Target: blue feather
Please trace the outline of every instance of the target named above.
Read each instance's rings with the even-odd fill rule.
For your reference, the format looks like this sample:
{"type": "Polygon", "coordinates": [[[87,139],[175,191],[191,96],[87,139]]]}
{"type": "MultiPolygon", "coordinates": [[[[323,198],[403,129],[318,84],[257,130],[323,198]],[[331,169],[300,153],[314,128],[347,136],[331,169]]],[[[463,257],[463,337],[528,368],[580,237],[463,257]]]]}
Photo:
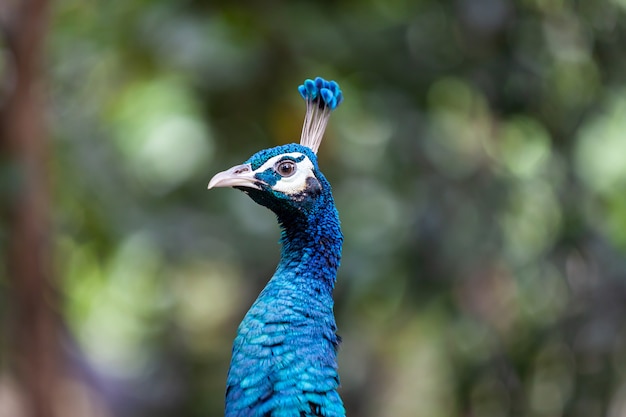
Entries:
{"type": "Polygon", "coordinates": [[[308,92],[305,86],[304,85],[300,85],[298,88],[298,90],[300,94],[304,100],[307,100],[308,94],[308,92]]]}
{"type": "Polygon", "coordinates": [[[315,174],[323,189],[312,206],[301,211],[283,211],[279,200],[266,200],[261,191],[248,191],[249,195],[276,212],[283,229],[281,260],[276,272],[243,319],[233,346],[233,354],[227,382],[226,417],[279,416],[345,416],[343,405],[336,391],[339,385],[336,356],[339,340],[335,333],[336,327],[333,311],[332,293],[341,256],[342,236],[330,186],[317,166],[317,158],[311,150],[301,145],[291,144],[259,152],[247,161],[253,169],[257,169],[271,157],[284,153],[299,152],[306,155],[314,164],[315,174]]]}
{"type": "MultiPolygon", "coordinates": [[[[240,186],[254,201],[269,208],[276,214],[281,228],[281,260],[274,274],[242,320],[233,344],[231,364],[227,378],[225,417],[345,417],[345,409],[338,393],[339,381],[336,358],[340,338],[336,334],[332,295],[340,262],[343,239],[330,185],[319,169],[316,154],[309,147],[297,144],[290,144],[260,151],[231,173],[253,173],[257,186],[240,186]],[[290,161],[296,165],[308,157],[311,176],[306,179],[306,186],[313,184],[310,192],[288,195],[274,189],[283,179],[276,166],[268,168],[265,162],[282,155],[281,161],[290,161]]],[[[334,110],[343,98],[341,90],[336,82],[317,77],[313,80],[308,79],[297,88],[300,94],[308,103],[316,103],[334,110]]]]}
{"type": "Polygon", "coordinates": [[[320,77],[316,77],[315,80],[308,79],[304,81],[304,84],[299,86],[298,90],[304,101],[319,102],[319,98],[321,98],[321,103],[329,107],[332,111],[340,105],[343,100],[343,94],[338,84],[334,81],[328,81],[320,77]]]}
{"type": "Polygon", "coordinates": [[[317,99],[318,89],[316,85],[316,83],[312,80],[308,79],[304,81],[304,86],[308,94],[307,93],[307,98],[313,101],[316,97],[317,99]]]}

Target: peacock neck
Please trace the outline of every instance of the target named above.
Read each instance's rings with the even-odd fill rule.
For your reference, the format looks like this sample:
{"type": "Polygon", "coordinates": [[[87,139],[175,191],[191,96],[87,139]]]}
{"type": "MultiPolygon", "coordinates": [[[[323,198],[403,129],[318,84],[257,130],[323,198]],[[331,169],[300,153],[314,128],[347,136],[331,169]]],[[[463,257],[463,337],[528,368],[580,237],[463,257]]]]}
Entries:
{"type": "Polygon", "coordinates": [[[332,292],[335,284],[337,272],[340,262],[343,239],[338,216],[332,198],[329,194],[320,199],[317,204],[309,210],[278,214],[278,219],[282,229],[281,244],[282,244],[281,259],[278,269],[282,271],[289,270],[295,272],[296,276],[307,280],[309,285],[317,287],[316,283],[322,288],[332,292]]]}
{"type": "Polygon", "coordinates": [[[345,410],[337,389],[339,385],[336,356],[339,342],[333,311],[332,292],[341,255],[342,237],[337,213],[330,194],[319,199],[315,205],[304,211],[276,212],[282,228],[282,248],[281,261],[275,273],[243,319],[233,346],[233,355],[228,377],[226,399],[226,417],[251,417],[293,415],[308,417],[323,415],[337,417],[345,417],[345,410]]]}

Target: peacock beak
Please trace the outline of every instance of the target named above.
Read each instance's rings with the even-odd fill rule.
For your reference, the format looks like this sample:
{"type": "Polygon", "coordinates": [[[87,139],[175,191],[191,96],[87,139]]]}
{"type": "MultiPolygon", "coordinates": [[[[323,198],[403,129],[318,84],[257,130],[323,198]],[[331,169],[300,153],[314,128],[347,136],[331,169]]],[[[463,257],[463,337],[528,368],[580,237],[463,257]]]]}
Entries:
{"type": "Polygon", "coordinates": [[[259,184],[264,183],[256,178],[250,164],[244,164],[235,166],[225,171],[217,173],[210,181],[208,185],[208,189],[216,187],[246,187],[250,188],[261,189],[259,184]]]}

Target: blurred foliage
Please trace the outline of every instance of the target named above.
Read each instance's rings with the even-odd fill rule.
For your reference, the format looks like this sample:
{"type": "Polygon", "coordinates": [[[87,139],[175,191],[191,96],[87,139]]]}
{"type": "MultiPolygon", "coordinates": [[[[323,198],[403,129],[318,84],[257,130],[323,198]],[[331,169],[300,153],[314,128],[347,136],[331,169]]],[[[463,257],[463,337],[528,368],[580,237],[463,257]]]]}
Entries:
{"type": "MultiPolygon", "coordinates": [[[[342,393],[350,416],[438,417],[451,416],[620,416],[626,414],[626,1],[507,0],[290,2],[114,1],[59,0],[55,5],[48,45],[49,122],[52,130],[56,272],[62,280],[66,320],[116,416],[221,416],[226,372],[236,325],[279,262],[278,231],[273,215],[234,190],[205,190],[211,175],[244,160],[259,149],[298,140],[304,108],[295,87],[305,78],[319,75],[339,81],[347,100],[331,119],[319,163],[333,185],[345,236],[344,254],[336,291],[336,312],[343,342],[340,358],[342,393]]],[[[0,52],[0,71],[7,73],[7,62],[0,52]]]]}

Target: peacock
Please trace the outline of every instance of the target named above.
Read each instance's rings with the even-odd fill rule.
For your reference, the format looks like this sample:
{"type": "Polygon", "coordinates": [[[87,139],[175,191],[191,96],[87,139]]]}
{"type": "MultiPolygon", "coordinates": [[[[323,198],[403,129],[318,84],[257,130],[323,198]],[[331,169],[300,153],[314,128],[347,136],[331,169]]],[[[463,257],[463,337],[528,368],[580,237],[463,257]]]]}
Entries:
{"type": "Polygon", "coordinates": [[[259,151],[242,164],[216,174],[210,181],[208,187],[232,187],[243,191],[257,203],[274,211],[281,229],[281,257],[276,271],[249,310],[238,328],[227,378],[225,417],[345,417],[344,405],[338,393],[339,381],[336,357],[340,339],[337,335],[332,295],[340,262],[343,238],[330,184],[319,169],[316,155],[331,113],[343,100],[342,91],[336,82],[317,77],[313,80],[307,79],[298,89],[307,104],[300,144],[293,143],[259,151]]]}

